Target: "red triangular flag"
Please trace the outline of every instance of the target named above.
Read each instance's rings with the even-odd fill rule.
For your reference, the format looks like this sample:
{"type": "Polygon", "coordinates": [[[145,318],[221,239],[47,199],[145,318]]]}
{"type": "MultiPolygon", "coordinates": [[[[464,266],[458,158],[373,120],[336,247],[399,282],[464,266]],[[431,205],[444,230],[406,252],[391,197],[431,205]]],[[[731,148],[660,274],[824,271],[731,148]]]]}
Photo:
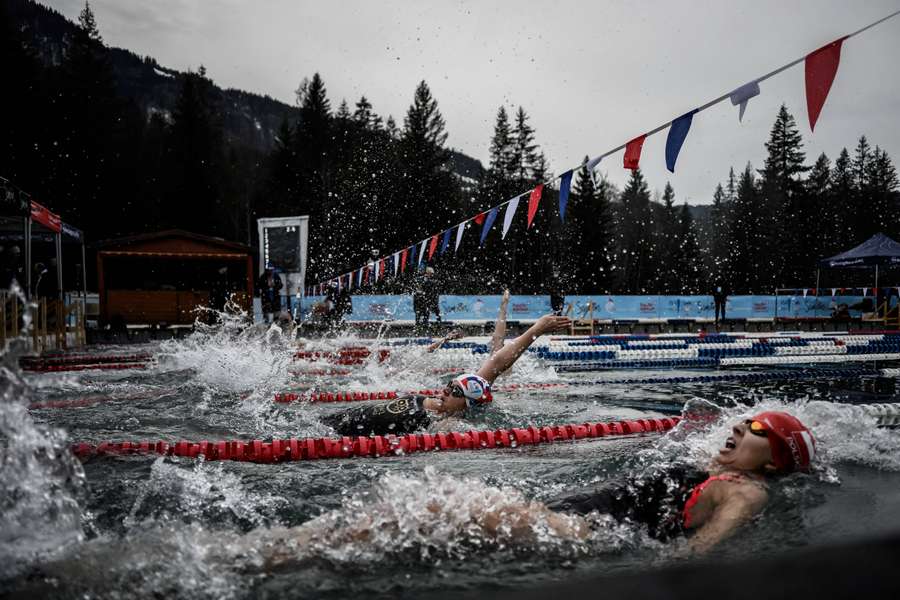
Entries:
{"type": "Polygon", "coordinates": [[[383,258],[379,260],[379,266],[378,264],[379,272],[379,276],[383,278],[384,276],[385,265],[384,264],[384,260],[383,258]]]}
{"type": "Polygon", "coordinates": [[[624,160],[624,168],[634,170],[638,169],[643,142],[644,142],[646,135],[642,135],[628,142],[625,149],[624,160]]]}
{"type": "Polygon", "coordinates": [[[476,216],[473,220],[475,223],[480,225],[483,224],[486,217],[487,212],[483,212],[476,216]]]}
{"type": "Polygon", "coordinates": [[[847,37],[843,37],[807,55],[805,62],[805,76],[808,116],[811,130],[814,128],[836,75],[840,60],[840,54],[842,43],[847,37]]]}
{"type": "Polygon", "coordinates": [[[542,194],[543,184],[538,184],[532,191],[529,198],[527,220],[527,228],[531,227],[535,215],[537,211],[540,199],[542,194]]]}
{"type": "Polygon", "coordinates": [[[434,235],[431,239],[429,246],[428,256],[428,260],[432,260],[431,259],[436,249],[438,241],[438,235],[434,235]]]}
{"type": "Polygon", "coordinates": [[[408,249],[404,248],[401,253],[401,273],[405,273],[405,269],[407,260],[408,249]]]}

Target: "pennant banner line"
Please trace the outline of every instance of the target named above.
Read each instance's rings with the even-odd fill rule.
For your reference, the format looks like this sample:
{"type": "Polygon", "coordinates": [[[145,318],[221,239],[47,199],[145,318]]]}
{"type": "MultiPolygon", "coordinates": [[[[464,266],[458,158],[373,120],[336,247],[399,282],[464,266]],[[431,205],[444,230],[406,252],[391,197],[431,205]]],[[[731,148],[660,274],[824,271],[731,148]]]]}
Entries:
{"type": "MultiPolygon", "coordinates": [[[[583,167],[595,168],[603,159],[625,149],[639,139],[642,143],[647,138],[671,127],[677,122],[689,114],[693,117],[705,110],[735,96],[737,100],[734,105],[741,104],[741,116],[748,100],[758,94],[758,84],[767,80],[800,63],[805,61],[812,55],[836,43],[840,43],[858,35],[900,14],[900,10],[896,11],[849,34],[840,37],[808,53],[803,56],[727,92],[691,110],[612,149],[597,155],[590,159],[582,162],[576,167],[566,171],[540,184],[534,188],[546,187],[560,180],[571,171],[583,167]],[[752,89],[756,93],[746,94],[741,92],[752,89]]],[[[513,199],[517,199],[530,192],[526,191],[512,199],[485,210],[470,218],[463,221],[454,228],[458,227],[480,217],[487,217],[490,212],[499,210],[510,203],[513,199]]],[[[633,161],[624,168],[637,168],[637,161],[633,161]]],[[[458,248],[462,231],[458,231],[456,247],[458,248]]],[[[671,162],[674,168],[674,160],[675,156],[671,162]]],[[[433,237],[428,235],[426,241],[433,237]]],[[[816,119],[811,119],[813,125],[816,119]]]]}

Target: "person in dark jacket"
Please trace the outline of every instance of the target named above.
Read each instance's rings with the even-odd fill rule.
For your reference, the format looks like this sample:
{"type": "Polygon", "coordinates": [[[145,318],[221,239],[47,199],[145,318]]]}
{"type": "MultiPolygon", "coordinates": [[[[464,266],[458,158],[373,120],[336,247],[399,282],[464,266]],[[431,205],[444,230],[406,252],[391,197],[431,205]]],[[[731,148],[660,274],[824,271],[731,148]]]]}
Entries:
{"type": "Polygon", "coordinates": [[[266,268],[257,281],[257,286],[261,301],[264,319],[267,323],[271,323],[274,317],[281,309],[281,297],[280,292],[283,286],[280,276],[270,268],[266,268]]]}
{"type": "Polygon", "coordinates": [[[437,318],[437,322],[441,322],[441,317],[439,303],[439,294],[436,283],[434,279],[434,269],[431,267],[427,267],[423,276],[419,279],[418,284],[413,294],[413,301],[417,330],[422,331],[428,328],[430,316],[433,312],[437,318]]]}
{"type": "Polygon", "coordinates": [[[725,320],[725,315],[728,293],[723,282],[718,281],[714,287],[712,292],[715,308],[715,324],[718,325],[720,320],[720,313],[721,315],[721,320],[725,320]]]}

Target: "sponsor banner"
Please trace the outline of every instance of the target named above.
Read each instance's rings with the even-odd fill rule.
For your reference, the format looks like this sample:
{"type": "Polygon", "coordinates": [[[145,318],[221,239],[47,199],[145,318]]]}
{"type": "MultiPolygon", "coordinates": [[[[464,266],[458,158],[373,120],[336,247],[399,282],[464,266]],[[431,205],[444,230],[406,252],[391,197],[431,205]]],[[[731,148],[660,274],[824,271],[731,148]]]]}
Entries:
{"type": "Polygon", "coordinates": [[[32,200],[31,203],[31,219],[43,225],[54,232],[59,233],[61,229],[61,221],[60,217],[42,205],[32,200]]]}
{"type": "MultiPolygon", "coordinates": [[[[600,296],[566,296],[565,311],[571,306],[573,318],[589,318],[589,303],[594,303],[593,315],[595,319],[620,320],[658,319],[663,320],[694,319],[713,319],[715,315],[712,296],[643,296],[604,295],[600,296]]],[[[852,318],[874,310],[874,297],[838,295],[798,296],[778,296],[776,314],[776,297],[764,295],[729,296],[726,303],[726,318],[738,319],[811,318],[828,318],[844,305],[852,318]]],[[[346,318],[353,321],[413,321],[415,317],[411,295],[353,295],[353,312],[346,318]]],[[[439,299],[442,319],[446,321],[492,321],[496,319],[501,299],[500,295],[442,295],[439,299]]],[[[511,296],[506,317],[510,321],[530,321],[550,312],[549,296],[511,296]]],[[[324,301],[324,295],[303,297],[301,301],[301,319],[310,319],[313,305],[324,301]]]]}

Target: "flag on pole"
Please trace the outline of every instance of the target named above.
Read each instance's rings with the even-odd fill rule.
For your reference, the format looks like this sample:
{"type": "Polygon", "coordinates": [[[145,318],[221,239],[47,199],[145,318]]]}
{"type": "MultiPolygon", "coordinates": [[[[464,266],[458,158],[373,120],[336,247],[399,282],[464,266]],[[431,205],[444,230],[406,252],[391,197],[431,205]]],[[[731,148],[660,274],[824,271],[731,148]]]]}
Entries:
{"type": "Polygon", "coordinates": [[[563,173],[560,179],[559,204],[560,219],[564,224],[565,220],[565,212],[569,196],[573,171],[571,170],[563,173]]]}
{"type": "Polygon", "coordinates": [[[451,228],[444,231],[441,243],[440,250],[440,255],[443,255],[447,249],[449,245],[450,237],[452,232],[452,228],[451,228]]]}
{"type": "Polygon", "coordinates": [[[543,188],[543,184],[541,183],[536,186],[532,191],[529,198],[527,221],[527,228],[530,228],[532,225],[535,214],[536,214],[541,197],[543,188]]]}
{"type": "Polygon", "coordinates": [[[494,207],[487,213],[487,217],[482,228],[482,231],[479,245],[483,245],[487,235],[495,220],[498,212],[498,207],[494,207]]]}
{"type": "Polygon", "coordinates": [[[632,170],[638,170],[642,148],[646,135],[642,135],[628,142],[625,149],[624,160],[624,168],[632,170]]]}
{"type": "Polygon", "coordinates": [[[840,60],[841,46],[845,36],[807,55],[805,62],[805,79],[808,115],[811,131],[814,128],[836,75],[840,60]]]}
{"type": "Polygon", "coordinates": [[[671,124],[667,138],[665,152],[667,169],[674,174],[676,161],[684,141],[691,127],[693,115],[698,111],[695,109],[678,118],[671,124]]]}
{"type": "Polygon", "coordinates": [[[733,106],[739,106],[739,122],[741,122],[748,102],[751,98],[760,95],[760,89],[758,81],[752,81],[739,87],[730,94],[730,100],[733,106]]]}
{"type": "Polygon", "coordinates": [[[460,245],[464,230],[468,221],[465,221],[459,224],[456,236],[454,252],[457,252],[460,245]]]}
{"type": "Polygon", "coordinates": [[[502,239],[505,239],[507,233],[510,227],[513,218],[518,206],[521,196],[518,196],[509,201],[506,208],[502,229],[502,239]]]}

